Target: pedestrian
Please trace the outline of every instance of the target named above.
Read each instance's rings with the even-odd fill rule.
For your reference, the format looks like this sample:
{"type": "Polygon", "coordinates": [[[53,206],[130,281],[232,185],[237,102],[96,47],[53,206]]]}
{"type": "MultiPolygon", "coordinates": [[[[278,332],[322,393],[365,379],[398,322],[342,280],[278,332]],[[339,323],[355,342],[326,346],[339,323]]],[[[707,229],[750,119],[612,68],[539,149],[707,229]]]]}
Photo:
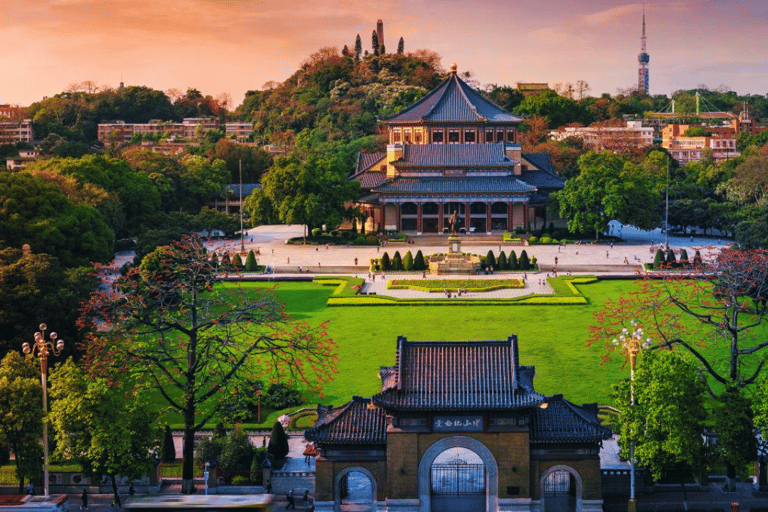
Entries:
{"type": "Polygon", "coordinates": [[[271,251],[274,256],[274,248],[272,248],[271,251]]]}
{"type": "Polygon", "coordinates": [[[295,509],[295,505],[294,492],[292,488],[287,495],[286,498],[288,502],[288,503],[285,508],[287,508],[285,509],[291,508],[295,509]]]}
{"type": "Polygon", "coordinates": [[[309,491],[307,490],[305,490],[304,497],[303,497],[305,505],[305,507],[308,503],[309,499],[309,491]]]}
{"type": "Polygon", "coordinates": [[[290,264],[290,257],[287,257],[287,264],[290,264]]]}
{"type": "Polygon", "coordinates": [[[321,268],[321,263],[322,262],[318,261],[318,268],[321,268]]]}
{"type": "Polygon", "coordinates": [[[317,245],[315,248],[316,252],[320,250],[319,249],[317,245]]]}
{"type": "Polygon", "coordinates": [[[612,250],[614,245],[612,241],[610,244],[610,250],[611,248],[612,250]]]}
{"type": "Polygon", "coordinates": [[[88,497],[87,488],[84,488],[81,498],[82,502],[81,506],[81,510],[87,510],[88,508],[88,497]]]}
{"type": "Polygon", "coordinates": [[[135,494],[135,490],[133,482],[131,482],[129,488],[129,496],[134,496],[135,494]]]}
{"type": "Polygon", "coordinates": [[[267,483],[266,488],[267,494],[271,494],[272,492],[272,487],[271,480],[268,480],[267,483]]]}
{"type": "Polygon", "coordinates": [[[609,251],[606,251],[606,258],[609,258],[609,251]]]}
{"type": "Polygon", "coordinates": [[[34,495],[34,485],[31,479],[26,488],[28,496],[29,495],[34,495]]]}
{"type": "Polygon", "coordinates": [[[355,267],[359,266],[358,265],[358,258],[356,257],[355,256],[354,261],[355,267]]]}

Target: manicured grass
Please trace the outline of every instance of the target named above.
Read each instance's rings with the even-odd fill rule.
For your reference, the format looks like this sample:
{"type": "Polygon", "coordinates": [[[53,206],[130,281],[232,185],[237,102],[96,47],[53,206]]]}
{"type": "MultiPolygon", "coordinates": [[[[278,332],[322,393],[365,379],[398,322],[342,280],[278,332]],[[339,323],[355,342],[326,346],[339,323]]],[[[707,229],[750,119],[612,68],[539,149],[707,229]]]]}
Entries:
{"type": "MultiPolygon", "coordinates": [[[[403,335],[412,340],[506,339],[510,334],[518,335],[521,365],[536,365],[536,390],[547,394],[564,393],[566,398],[576,403],[593,402],[611,405],[610,392],[612,384],[629,373],[618,359],[600,367],[602,348],[586,348],[585,343],[589,335],[588,326],[593,324],[592,314],[601,309],[605,301],[637,286],[634,281],[612,281],[577,285],[580,291],[588,297],[588,304],[576,306],[531,305],[526,307],[482,306],[462,308],[420,305],[391,308],[369,307],[326,307],[325,303],[334,289],[310,283],[277,283],[278,297],[286,303],[287,312],[298,319],[306,320],[313,324],[328,320],[328,334],[338,344],[340,356],[338,378],[325,388],[325,398],[315,397],[311,400],[339,405],[350,400],[352,395],[370,396],[380,390],[379,367],[395,364],[396,336],[403,335]]],[[[268,287],[276,284],[246,283],[246,287],[268,287]]]]}

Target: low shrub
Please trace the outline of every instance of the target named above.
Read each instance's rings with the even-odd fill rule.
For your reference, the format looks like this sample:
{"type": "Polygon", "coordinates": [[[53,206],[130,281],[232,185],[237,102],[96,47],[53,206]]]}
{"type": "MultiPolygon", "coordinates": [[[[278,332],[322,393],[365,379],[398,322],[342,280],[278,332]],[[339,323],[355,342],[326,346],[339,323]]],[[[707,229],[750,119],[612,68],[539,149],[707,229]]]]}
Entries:
{"type": "Polygon", "coordinates": [[[530,244],[535,244],[539,243],[539,238],[535,236],[532,236],[528,238],[529,245],[530,244]]]}
{"type": "Polygon", "coordinates": [[[358,235],[360,236],[357,236],[353,243],[356,245],[363,245],[367,243],[366,238],[366,237],[362,235],[358,235]]]}
{"type": "Polygon", "coordinates": [[[547,236],[544,236],[540,239],[540,243],[543,244],[548,244],[552,243],[552,238],[547,236]]]}
{"type": "Polygon", "coordinates": [[[315,237],[319,237],[322,233],[322,232],[321,228],[313,228],[311,232],[312,236],[315,237]]]}
{"type": "Polygon", "coordinates": [[[244,476],[238,475],[237,475],[232,478],[232,485],[237,486],[247,485],[250,483],[250,479],[244,476]]]}

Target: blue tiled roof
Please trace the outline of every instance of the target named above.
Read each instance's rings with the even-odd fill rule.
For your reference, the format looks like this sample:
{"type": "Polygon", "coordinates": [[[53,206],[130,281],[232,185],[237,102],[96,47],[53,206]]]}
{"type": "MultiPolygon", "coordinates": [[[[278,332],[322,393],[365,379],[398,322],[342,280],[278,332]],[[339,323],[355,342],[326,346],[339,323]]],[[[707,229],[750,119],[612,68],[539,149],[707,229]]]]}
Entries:
{"type": "Polygon", "coordinates": [[[549,153],[523,153],[522,156],[523,158],[538,168],[545,171],[549,172],[554,173],[554,170],[552,166],[551,158],[549,153]]]}
{"type": "Polygon", "coordinates": [[[513,167],[517,162],[506,155],[504,143],[487,144],[439,144],[417,145],[405,145],[403,149],[403,157],[394,163],[396,168],[415,167],[513,167]]]}
{"type": "Polygon", "coordinates": [[[365,171],[382,159],[386,157],[386,153],[367,153],[359,152],[356,166],[355,175],[365,171]]]}
{"type": "Polygon", "coordinates": [[[564,399],[560,394],[545,398],[546,408],[535,408],[531,429],[531,443],[561,443],[584,442],[598,442],[610,438],[612,434],[611,429],[600,424],[597,415],[598,409],[596,404],[585,404],[579,407],[564,399]]]}
{"type": "Polygon", "coordinates": [[[383,119],[388,123],[424,121],[443,122],[522,122],[523,118],[511,114],[484,97],[459,78],[455,73],[451,73],[440,85],[420,100],[393,117],[383,119]]]}
{"type": "Polygon", "coordinates": [[[355,396],[352,401],[338,408],[322,405],[318,405],[318,419],[315,426],[305,431],[304,435],[307,440],[323,444],[327,443],[338,444],[386,444],[386,424],[384,410],[377,407],[371,407],[371,399],[355,396]]]}
{"type": "Polygon", "coordinates": [[[355,179],[360,182],[360,187],[363,189],[371,189],[379,186],[386,181],[387,177],[385,172],[368,170],[355,175],[350,179],[355,179]]]}
{"type": "MultiPolygon", "coordinates": [[[[255,190],[261,190],[262,188],[261,184],[255,183],[243,183],[242,186],[242,193],[244,197],[248,196],[255,190]]],[[[224,185],[224,190],[222,195],[232,194],[230,195],[239,197],[240,191],[240,184],[237,183],[233,184],[228,184],[224,185]]]]}
{"type": "Polygon", "coordinates": [[[521,158],[539,168],[535,170],[526,170],[521,173],[520,179],[540,189],[562,189],[566,181],[554,172],[549,153],[523,153],[521,158]]]}
{"type": "Polygon", "coordinates": [[[513,176],[491,177],[482,176],[474,177],[439,177],[435,178],[423,177],[404,177],[400,176],[390,181],[385,182],[376,188],[375,192],[379,194],[512,194],[519,195],[534,192],[536,188],[523,182],[513,176]]]}

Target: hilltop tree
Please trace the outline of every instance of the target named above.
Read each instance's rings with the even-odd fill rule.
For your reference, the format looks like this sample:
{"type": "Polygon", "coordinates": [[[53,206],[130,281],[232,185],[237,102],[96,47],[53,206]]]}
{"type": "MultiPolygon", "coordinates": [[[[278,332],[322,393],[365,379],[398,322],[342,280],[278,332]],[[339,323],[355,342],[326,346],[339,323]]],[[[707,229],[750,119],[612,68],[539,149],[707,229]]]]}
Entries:
{"type": "Polygon", "coordinates": [[[358,33],[355,40],[354,59],[355,61],[359,61],[361,56],[362,50],[362,44],[361,39],[359,34],[358,33]]]}
{"type": "Polygon", "coordinates": [[[374,30],[372,33],[372,49],[374,56],[379,56],[380,54],[380,45],[377,32],[374,30]]]}
{"type": "Polygon", "coordinates": [[[401,55],[404,54],[404,41],[403,37],[400,37],[397,48],[397,54],[401,55]]]}
{"type": "Polygon", "coordinates": [[[218,270],[209,262],[205,248],[198,238],[186,238],[170,246],[162,247],[144,258],[140,266],[114,282],[113,291],[96,293],[84,307],[82,321],[87,334],[87,362],[90,372],[95,375],[130,378],[140,386],[154,389],[169,407],[182,417],[184,425],[183,492],[192,492],[194,436],[214,416],[226,408],[228,400],[256,380],[266,378],[290,384],[297,381],[318,394],[335,371],[337,357],[334,343],[326,337],[324,327],[291,322],[273,292],[246,293],[235,286],[218,284],[218,270]],[[99,329],[99,325],[110,325],[108,330],[99,329]]]}

